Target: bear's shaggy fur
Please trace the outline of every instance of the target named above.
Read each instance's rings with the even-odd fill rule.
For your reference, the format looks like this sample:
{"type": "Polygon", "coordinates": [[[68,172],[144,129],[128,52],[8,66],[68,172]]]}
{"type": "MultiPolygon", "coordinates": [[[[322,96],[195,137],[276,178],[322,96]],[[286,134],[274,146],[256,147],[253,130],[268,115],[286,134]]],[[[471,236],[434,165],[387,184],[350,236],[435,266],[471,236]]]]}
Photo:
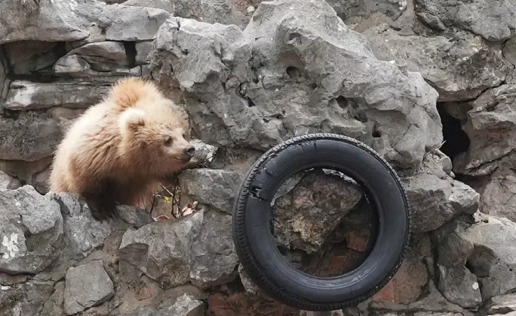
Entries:
{"type": "Polygon", "coordinates": [[[186,114],[170,100],[164,97],[154,85],[139,78],[125,78],[118,82],[103,101],[85,111],[70,127],[55,153],[49,181],[50,190],[54,192],[70,192],[77,193],[85,199],[94,217],[99,221],[112,216],[117,203],[141,207],[145,207],[166,176],[185,168],[189,163],[194,153],[194,148],[190,143],[189,123],[186,114]]]}

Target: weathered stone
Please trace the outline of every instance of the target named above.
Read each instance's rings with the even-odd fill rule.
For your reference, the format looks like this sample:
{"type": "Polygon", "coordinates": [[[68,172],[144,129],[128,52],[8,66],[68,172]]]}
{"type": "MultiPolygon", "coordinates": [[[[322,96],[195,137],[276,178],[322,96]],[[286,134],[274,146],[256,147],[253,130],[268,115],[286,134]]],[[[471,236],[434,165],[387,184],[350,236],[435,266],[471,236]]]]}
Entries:
{"type": "Polygon", "coordinates": [[[460,220],[453,220],[440,227],[439,229],[432,233],[437,250],[437,265],[448,268],[452,268],[458,266],[464,266],[467,260],[473,252],[474,248],[474,244],[471,242],[461,237],[464,232],[469,226],[468,224],[460,220]]]}
{"type": "Polygon", "coordinates": [[[44,109],[53,107],[86,108],[100,101],[102,97],[106,95],[109,90],[110,84],[90,81],[69,81],[49,83],[38,83],[21,80],[19,81],[12,81],[9,93],[5,102],[5,108],[12,110],[29,110],[44,109]]]}
{"type": "Polygon", "coordinates": [[[87,29],[83,29],[73,22],[76,17],[71,2],[51,1],[27,1],[5,0],[0,3],[0,12],[4,12],[0,21],[0,44],[17,41],[28,40],[51,41],[69,41],[80,40],[88,37],[87,29]]]}
{"type": "Polygon", "coordinates": [[[110,299],[114,294],[114,288],[113,283],[103,266],[102,260],[93,260],[85,264],[75,267],[70,267],[66,272],[64,296],[64,310],[67,315],[72,315],[82,311],[90,307],[98,305],[110,299]]]}
{"type": "Polygon", "coordinates": [[[428,238],[424,238],[418,241],[419,245],[413,249],[411,252],[405,259],[397,272],[387,285],[374,295],[372,301],[375,302],[392,302],[404,304],[408,304],[416,301],[420,296],[423,290],[423,287],[428,283],[428,274],[426,266],[423,262],[423,258],[431,255],[429,252],[429,242],[428,238]]]}
{"type": "Polygon", "coordinates": [[[112,230],[110,225],[107,221],[102,222],[95,220],[91,215],[91,213],[84,201],[74,194],[67,193],[51,194],[54,200],[59,203],[64,221],[64,233],[67,253],[80,258],[85,257],[96,248],[102,245],[105,239],[111,234],[112,230]]]}
{"type": "Polygon", "coordinates": [[[137,65],[139,65],[148,64],[150,60],[149,59],[149,55],[152,50],[152,42],[138,42],[140,43],[136,43],[135,47],[136,51],[135,61],[137,65]]]}
{"type": "Polygon", "coordinates": [[[504,217],[516,222],[516,202],[515,198],[516,190],[516,173],[509,168],[502,168],[504,169],[499,169],[489,176],[485,183],[482,184],[478,190],[481,195],[480,204],[480,211],[484,213],[499,217],[504,217]]]}
{"type": "Polygon", "coordinates": [[[26,283],[12,287],[0,287],[0,315],[11,315],[15,316],[19,315],[28,316],[41,316],[40,311],[44,303],[48,300],[52,293],[53,286],[52,282],[46,282],[32,281],[32,280],[26,283]]]}
{"type": "Polygon", "coordinates": [[[299,315],[302,316],[344,316],[344,314],[342,310],[338,310],[323,312],[306,311],[302,310],[299,315]]]}
{"type": "Polygon", "coordinates": [[[9,43],[4,46],[5,52],[13,73],[18,74],[26,74],[43,69],[53,64],[59,58],[58,54],[54,48],[58,44],[50,42],[28,41],[23,41],[21,42],[17,42],[9,43]]]}
{"type": "Polygon", "coordinates": [[[218,148],[215,146],[211,146],[213,145],[206,144],[199,140],[195,139],[191,141],[191,143],[195,148],[195,152],[194,157],[198,162],[206,166],[210,164],[215,158],[216,152],[217,154],[218,148]]]}
{"type": "Polygon", "coordinates": [[[170,315],[179,316],[205,316],[204,309],[204,304],[201,300],[197,300],[190,296],[185,293],[182,296],[178,297],[176,301],[171,306],[165,307],[160,309],[156,316],[166,316],[170,315]]]}
{"type": "Polygon", "coordinates": [[[189,248],[189,253],[190,279],[193,284],[202,288],[227,283],[236,277],[236,273],[235,269],[238,264],[238,259],[232,237],[232,223],[231,216],[214,211],[208,211],[204,213],[203,222],[199,235],[193,239],[189,248]]]}
{"type": "Polygon", "coordinates": [[[24,186],[16,190],[0,190],[0,272],[6,272],[11,274],[24,273],[35,274],[48,267],[59,254],[63,232],[63,220],[58,203],[45,196],[41,196],[32,186],[24,186]]]}
{"type": "Polygon", "coordinates": [[[199,235],[203,224],[204,213],[201,211],[182,218],[176,222],[170,221],[158,221],[144,226],[137,230],[132,229],[128,229],[124,235],[120,247],[120,260],[131,264],[139,269],[151,278],[161,283],[166,288],[177,286],[188,282],[190,277],[189,254],[192,244],[192,240],[199,235]]]}
{"type": "Polygon", "coordinates": [[[480,315],[507,314],[512,312],[516,312],[516,293],[511,293],[513,294],[509,294],[498,296],[493,297],[486,301],[484,305],[480,310],[480,315]]]}
{"type": "Polygon", "coordinates": [[[127,223],[133,225],[133,227],[138,228],[151,223],[154,222],[150,214],[142,210],[137,208],[124,205],[117,205],[116,210],[117,216],[127,223]]]}
{"type": "Polygon", "coordinates": [[[4,172],[0,170],[0,190],[14,190],[22,186],[19,180],[16,179],[12,177],[4,172]]]}
{"type": "Polygon", "coordinates": [[[0,106],[7,95],[9,87],[9,80],[7,76],[8,70],[8,63],[4,56],[4,55],[3,51],[0,51],[0,106]]]}
{"type": "Polygon", "coordinates": [[[184,171],[180,174],[179,178],[182,194],[187,194],[189,198],[202,204],[208,205],[231,215],[234,202],[235,195],[243,178],[240,172],[216,169],[199,168],[184,171]]]}
{"type": "Polygon", "coordinates": [[[509,0],[496,1],[484,0],[474,0],[467,2],[459,1],[437,0],[415,0],[415,5],[416,15],[422,20],[430,26],[438,30],[443,31],[450,27],[454,27],[470,31],[479,35],[490,41],[499,41],[504,40],[512,36],[516,27],[516,4],[509,0]]]}
{"type": "Polygon", "coordinates": [[[108,6],[104,3],[97,1],[76,2],[58,1],[26,1],[6,0],[1,3],[0,12],[9,12],[0,19],[0,44],[9,42],[27,40],[50,41],[74,41],[85,40],[90,42],[105,41],[125,41],[152,40],[160,25],[170,16],[166,11],[154,8],[146,8],[118,5],[108,6]]]}
{"type": "Polygon", "coordinates": [[[476,223],[462,233],[461,237],[471,242],[475,245],[474,251],[468,260],[468,267],[478,278],[483,299],[488,299],[494,296],[502,295],[516,289],[516,258],[513,253],[516,253],[516,223],[510,221],[504,218],[500,218],[480,213],[476,213],[479,222],[476,223]]]}
{"type": "Polygon", "coordinates": [[[212,0],[208,1],[196,0],[176,0],[172,1],[160,0],[127,0],[123,5],[134,6],[149,7],[161,9],[166,11],[177,17],[199,20],[207,23],[238,24],[238,20],[233,16],[233,1],[229,0],[212,0]]]}
{"type": "Polygon", "coordinates": [[[497,165],[497,161],[513,152],[516,148],[516,141],[511,137],[506,137],[516,131],[516,85],[502,85],[502,86],[486,91],[478,98],[472,102],[472,109],[467,114],[467,122],[462,128],[466,133],[470,141],[470,145],[467,151],[458,155],[454,161],[454,171],[457,173],[464,173],[474,175],[484,175],[493,171],[497,165]]]}
{"type": "Polygon", "coordinates": [[[62,308],[64,300],[64,294],[65,282],[61,281],[56,284],[54,288],[54,291],[48,300],[44,304],[43,308],[40,315],[53,316],[62,316],[64,312],[63,312],[62,308]]]}
{"type": "Polygon", "coordinates": [[[439,270],[439,277],[438,288],[444,296],[451,302],[459,305],[465,308],[473,308],[482,303],[482,298],[476,276],[469,271],[464,265],[458,265],[452,268],[448,268],[443,266],[438,266],[439,270]]]}
{"type": "Polygon", "coordinates": [[[478,95],[488,88],[496,87],[505,80],[512,68],[503,58],[501,50],[494,49],[483,42],[481,38],[464,32],[458,34],[456,39],[452,39],[442,36],[429,37],[415,36],[402,36],[385,24],[372,28],[364,32],[367,37],[376,56],[380,59],[388,61],[392,60],[404,64],[408,71],[420,72],[423,77],[439,92],[439,102],[451,101],[470,100],[478,95]]]}
{"type": "Polygon", "coordinates": [[[64,135],[58,124],[57,120],[48,113],[30,112],[20,113],[16,119],[0,116],[0,137],[3,141],[0,144],[0,159],[7,160],[23,160],[32,161],[37,160],[51,156],[54,150],[64,135]]]}
{"type": "Polygon", "coordinates": [[[409,168],[419,166],[425,151],[439,146],[442,141],[440,120],[435,105],[437,94],[418,73],[403,72],[394,64],[376,59],[361,34],[349,30],[325,2],[278,0],[261,4],[244,33],[234,26],[213,25],[184,19],[172,18],[162,25],[157,35],[155,50],[151,54],[152,77],[164,85],[174,78],[185,94],[187,106],[195,131],[204,142],[220,146],[239,146],[264,150],[287,138],[308,132],[330,131],[368,140],[380,153],[396,164],[409,168]]]}
{"type": "Polygon", "coordinates": [[[52,157],[47,157],[40,160],[30,161],[6,160],[0,160],[0,170],[2,170],[7,174],[14,178],[19,179],[23,183],[29,184],[32,183],[32,179],[38,174],[44,171],[50,167],[52,161],[52,157]]]}
{"type": "Polygon", "coordinates": [[[348,19],[354,17],[370,18],[374,13],[381,13],[389,17],[393,20],[397,20],[407,8],[407,1],[403,0],[389,1],[375,0],[359,2],[355,2],[342,0],[330,0],[328,2],[342,19],[348,19]]]}
{"type": "Polygon", "coordinates": [[[157,311],[154,307],[148,306],[144,307],[142,307],[126,315],[129,316],[157,316],[157,311]]]}
{"type": "Polygon", "coordinates": [[[106,41],[87,44],[79,47],[72,50],[58,61],[55,67],[56,73],[63,73],[65,68],[68,72],[72,72],[63,65],[70,65],[71,61],[67,61],[68,58],[79,64],[82,70],[89,69],[96,71],[105,72],[114,70],[118,68],[130,65],[130,61],[127,56],[123,43],[119,42],[106,41]]]}
{"type": "Polygon", "coordinates": [[[406,192],[411,203],[414,214],[413,217],[414,224],[413,228],[415,232],[424,232],[434,230],[450,220],[455,216],[461,214],[472,214],[477,210],[480,197],[478,193],[470,187],[463,183],[450,178],[442,179],[431,173],[422,173],[404,179],[406,192]]]}
{"type": "Polygon", "coordinates": [[[506,60],[510,62],[514,65],[516,66],[516,36],[513,36],[512,38],[505,42],[505,44],[503,50],[503,54],[506,60]]]}
{"type": "Polygon", "coordinates": [[[305,175],[292,191],[276,200],[273,211],[275,236],[280,244],[289,248],[299,249],[309,253],[317,251],[346,214],[358,203],[362,196],[361,188],[356,184],[334,175],[327,175],[322,171],[314,171],[305,175]]]}

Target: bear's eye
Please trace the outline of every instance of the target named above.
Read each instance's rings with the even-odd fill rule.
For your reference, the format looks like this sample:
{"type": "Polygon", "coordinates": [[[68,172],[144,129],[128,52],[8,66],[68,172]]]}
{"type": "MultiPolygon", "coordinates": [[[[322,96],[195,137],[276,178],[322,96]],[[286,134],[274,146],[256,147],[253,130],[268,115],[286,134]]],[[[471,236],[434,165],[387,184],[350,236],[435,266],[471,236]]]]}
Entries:
{"type": "Polygon", "coordinates": [[[163,140],[163,144],[166,146],[168,146],[172,145],[172,137],[168,136],[163,140]]]}

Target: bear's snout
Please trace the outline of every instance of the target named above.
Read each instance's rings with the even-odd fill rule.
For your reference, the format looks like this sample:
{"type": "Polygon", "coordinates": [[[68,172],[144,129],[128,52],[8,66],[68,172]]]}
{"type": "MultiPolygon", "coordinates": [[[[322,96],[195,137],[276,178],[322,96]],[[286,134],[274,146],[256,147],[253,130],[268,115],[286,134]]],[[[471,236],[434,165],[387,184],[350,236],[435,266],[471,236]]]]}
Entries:
{"type": "Polygon", "coordinates": [[[185,148],[184,153],[187,156],[192,157],[195,153],[195,147],[191,146],[185,148]]]}

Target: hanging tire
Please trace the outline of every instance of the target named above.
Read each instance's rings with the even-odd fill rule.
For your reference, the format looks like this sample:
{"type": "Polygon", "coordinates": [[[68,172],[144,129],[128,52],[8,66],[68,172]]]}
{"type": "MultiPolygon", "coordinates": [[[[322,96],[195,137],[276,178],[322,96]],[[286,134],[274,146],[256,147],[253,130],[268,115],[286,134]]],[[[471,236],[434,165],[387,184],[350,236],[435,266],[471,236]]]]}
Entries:
{"type": "Polygon", "coordinates": [[[295,137],[280,144],[269,150],[256,162],[248,173],[235,200],[233,219],[233,238],[240,261],[252,281],[269,296],[285,304],[295,308],[314,311],[327,311],[340,309],[358,304],[377,293],[393,276],[399,268],[408,246],[411,226],[411,213],[404,189],[397,175],[391,166],[373,150],[359,141],[338,134],[318,133],[295,137]],[[276,192],[285,181],[297,173],[312,168],[323,168],[337,170],[354,179],[362,188],[378,220],[375,240],[370,253],[358,267],[342,275],[330,277],[311,276],[293,267],[277,248],[274,237],[271,232],[271,202],[276,192]]]}

